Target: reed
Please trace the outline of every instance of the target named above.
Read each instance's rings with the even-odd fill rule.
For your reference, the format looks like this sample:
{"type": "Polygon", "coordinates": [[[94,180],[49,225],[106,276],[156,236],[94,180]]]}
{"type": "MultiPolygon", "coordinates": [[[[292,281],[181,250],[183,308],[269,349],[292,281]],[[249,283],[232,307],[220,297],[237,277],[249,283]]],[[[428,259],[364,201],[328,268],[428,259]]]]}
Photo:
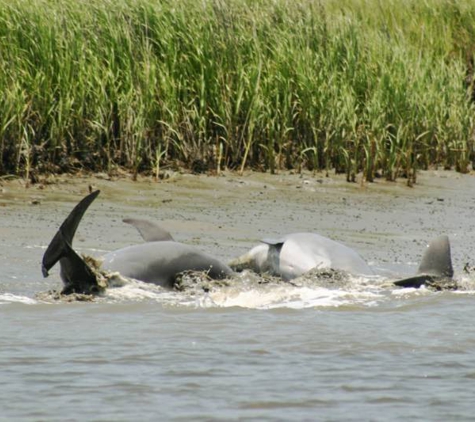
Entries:
{"type": "Polygon", "coordinates": [[[295,168],[343,172],[351,182],[360,172],[369,182],[379,175],[391,180],[404,176],[413,184],[417,170],[439,165],[466,173],[474,161],[474,103],[475,3],[468,0],[323,0],[319,2],[312,0],[113,0],[0,0],[0,174],[18,174],[31,178],[39,173],[72,171],[80,169],[111,172],[120,166],[134,173],[149,172],[158,178],[159,169],[174,164],[191,168],[199,160],[208,171],[256,169],[272,171],[295,168]]]}

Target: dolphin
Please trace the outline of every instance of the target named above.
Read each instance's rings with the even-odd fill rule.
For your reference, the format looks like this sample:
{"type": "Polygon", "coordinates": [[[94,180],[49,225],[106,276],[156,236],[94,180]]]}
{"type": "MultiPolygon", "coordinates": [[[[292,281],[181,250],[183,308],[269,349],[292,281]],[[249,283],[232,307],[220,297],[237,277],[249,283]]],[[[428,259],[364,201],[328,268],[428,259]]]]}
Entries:
{"type": "Polygon", "coordinates": [[[263,239],[261,244],[256,246],[245,254],[230,262],[229,266],[237,272],[247,268],[259,273],[266,272],[280,277],[287,281],[302,275],[312,269],[324,269],[329,268],[346,272],[356,275],[374,275],[373,271],[356,251],[343,244],[315,233],[302,232],[289,234],[277,239],[263,239]]]}
{"type": "MultiPolygon", "coordinates": [[[[425,285],[434,286],[440,290],[441,282],[452,280],[454,273],[452,264],[450,244],[448,236],[443,235],[430,242],[423,255],[422,260],[418,268],[416,275],[402,279],[393,282],[397,286],[407,288],[419,288],[425,285]]],[[[455,287],[451,284],[447,285],[451,288],[455,287]]]]}
{"type": "Polygon", "coordinates": [[[59,260],[60,264],[60,276],[64,283],[63,294],[78,293],[98,293],[101,289],[100,285],[95,274],[82,258],[72,249],[72,242],[78,226],[84,214],[90,205],[98,195],[100,191],[94,191],[78,203],[62,224],[50,243],[43,256],[42,263],[42,271],[44,278],[49,275],[49,271],[59,260]]]}
{"type": "MultiPolygon", "coordinates": [[[[291,280],[313,269],[333,269],[347,272],[353,275],[368,276],[375,275],[372,270],[357,252],[343,244],[315,233],[304,233],[290,233],[278,239],[263,239],[261,244],[256,246],[243,255],[229,262],[229,266],[236,271],[251,269],[255,272],[260,273],[266,272],[280,277],[287,281],[291,280]]],[[[445,234],[433,240],[429,245],[424,254],[416,275],[394,281],[393,284],[399,287],[409,287],[418,288],[424,285],[441,286],[440,282],[445,280],[452,281],[453,271],[449,239],[445,234]]],[[[452,284],[448,283],[447,287],[452,288],[452,284]]]]}
{"type": "MultiPolygon", "coordinates": [[[[123,276],[158,285],[167,288],[173,288],[176,276],[183,271],[206,271],[211,278],[216,279],[225,278],[233,273],[230,267],[193,246],[176,242],[170,234],[159,226],[146,220],[134,219],[126,219],[125,222],[134,226],[142,236],[146,243],[126,247],[106,254],[100,269],[114,272],[118,272],[123,276]]],[[[96,293],[102,290],[96,274],[81,256],[76,253],[72,246],[73,239],[78,226],[85,212],[101,191],[95,191],[88,195],[79,202],[64,221],[45,252],[42,262],[42,270],[44,277],[48,276],[50,270],[59,260],[60,266],[60,273],[64,286],[62,294],[79,293],[96,293]]]]}

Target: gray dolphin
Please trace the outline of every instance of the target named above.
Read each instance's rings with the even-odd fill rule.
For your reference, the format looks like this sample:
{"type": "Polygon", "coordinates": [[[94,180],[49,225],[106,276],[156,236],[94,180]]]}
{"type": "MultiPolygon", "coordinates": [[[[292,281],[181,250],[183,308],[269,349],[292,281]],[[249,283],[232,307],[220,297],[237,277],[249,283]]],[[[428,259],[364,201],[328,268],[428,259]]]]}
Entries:
{"type": "MultiPolygon", "coordinates": [[[[325,269],[329,268],[347,272],[354,275],[368,276],[375,274],[356,251],[336,241],[314,233],[292,233],[275,240],[269,239],[262,240],[263,243],[253,248],[245,254],[230,262],[229,266],[237,272],[247,268],[259,273],[267,272],[281,277],[285,280],[290,280],[299,276],[312,269],[325,269]]],[[[424,254],[416,275],[395,281],[394,285],[401,287],[411,287],[418,288],[424,285],[443,286],[440,282],[446,280],[452,280],[453,272],[449,239],[445,235],[437,238],[430,243],[424,254]]],[[[452,288],[452,284],[448,283],[447,287],[452,288]]]]}
{"type": "MultiPolygon", "coordinates": [[[[132,219],[123,220],[131,224],[139,230],[146,243],[131,246],[106,254],[101,268],[109,271],[118,272],[124,276],[169,288],[173,287],[176,275],[181,272],[190,270],[195,271],[207,271],[210,277],[216,279],[223,278],[232,274],[232,270],[225,264],[192,246],[176,242],[170,234],[158,226],[146,220],[132,219]]],[[[64,284],[62,294],[77,293],[96,293],[101,290],[96,275],[82,257],[73,250],[72,243],[76,230],[86,210],[98,195],[100,191],[95,191],[84,198],[76,206],[63,223],[48,247],[43,257],[42,264],[43,275],[47,277],[50,269],[59,261],[60,265],[60,274],[64,284]]]]}
{"type": "Polygon", "coordinates": [[[357,275],[372,275],[373,271],[360,256],[357,252],[345,245],[315,233],[308,233],[304,232],[288,234],[278,239],[264,239],[262,244],[255,247],[245,254],[230,262],[229,266],[237,271],[247,268],[251,269],[258,273],[267,272],[281,277],[285,280],[290,280],[299,276],[312,269],[324,269],[329,268],[347,272],[357,275]]]}

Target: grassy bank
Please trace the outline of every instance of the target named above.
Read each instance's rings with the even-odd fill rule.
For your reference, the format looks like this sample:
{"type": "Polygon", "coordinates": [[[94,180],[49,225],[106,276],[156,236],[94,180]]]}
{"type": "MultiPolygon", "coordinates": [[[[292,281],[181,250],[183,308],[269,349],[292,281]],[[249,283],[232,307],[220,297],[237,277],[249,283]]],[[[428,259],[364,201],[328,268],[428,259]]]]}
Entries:
{"type": "Polygon", "coordinates": [[[112,172],[118,165],[133,171],[158,172],[162,166],[177,163],[199,170],[255,168],[265,170],[306,167],[346,172],[350,181],[361,170],[369,181],[378,175],[391,179],[404,175],[412,179],[416,169],[437,165],[464,171],[474,158],[474,98],[475,2],[468,0],[323,0],[319,1],[303,0],[0,0],[0,174],[14,173],[29,177],[35,173],[69,171],[79,168],[112,172]]]}

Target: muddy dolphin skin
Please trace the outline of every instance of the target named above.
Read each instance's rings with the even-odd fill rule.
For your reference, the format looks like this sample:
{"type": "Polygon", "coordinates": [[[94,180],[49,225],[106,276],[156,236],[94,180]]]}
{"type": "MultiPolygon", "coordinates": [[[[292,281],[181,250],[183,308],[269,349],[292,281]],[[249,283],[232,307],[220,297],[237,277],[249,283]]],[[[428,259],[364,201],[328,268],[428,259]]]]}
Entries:
{"type": "Polygon", "coordinates": [[[395,281],[394,283],[396,286],[408,288],[419,288],[424,285],[436,288],[438,290],[445,288],[455,289],[457,287],[451,282],[454,274],[451,257],[451,252],[449,239],[445,234],[431,241],[424,253],[423,257],[417,272],[414,276],[395,281]]]}
{"type": "MultiPolygon", "coordinates": [[[[225,264],[192,246],[176,242],[169,233],[153,223],[146,220],[129,219],[125,221],[131,224],[138,229],[146,243],[131,246],[106,254],[101,268],[109,271],[118,272],[124,276],[165,287],[172,288],[177,274],[184,271],[207,271],[211,278],[220,279],[232,274],[232,270],[225,264]]],[[[59,260],[61,268],[60,272],[64,285],[63,293],[94,293],[100,290],[96,275],[82,258],[72,249],[72,242],[77,228],[85,212],[89,206],[98,195],[100,191],[95,191],[83,199],[73,210],[63,223],[53,239],[43,257],[42,268],[44,277],[48,276],[48,272],[59,260]]]]}
{"type": "Polygon", "coordinates": [[[266,272],[279,276],[288,281],[301,275],[312,269],[331,269],[343,271],[356,275],[372,275],[373,271],[359,255],[352,249],[338,242],[317,234],[304,232],[288,234],[278,239],[264,239],[262,244],[255,247],[245,254],[229,263],[230,267],[238,271],[247,268],[259,273],[266,272]]]}

